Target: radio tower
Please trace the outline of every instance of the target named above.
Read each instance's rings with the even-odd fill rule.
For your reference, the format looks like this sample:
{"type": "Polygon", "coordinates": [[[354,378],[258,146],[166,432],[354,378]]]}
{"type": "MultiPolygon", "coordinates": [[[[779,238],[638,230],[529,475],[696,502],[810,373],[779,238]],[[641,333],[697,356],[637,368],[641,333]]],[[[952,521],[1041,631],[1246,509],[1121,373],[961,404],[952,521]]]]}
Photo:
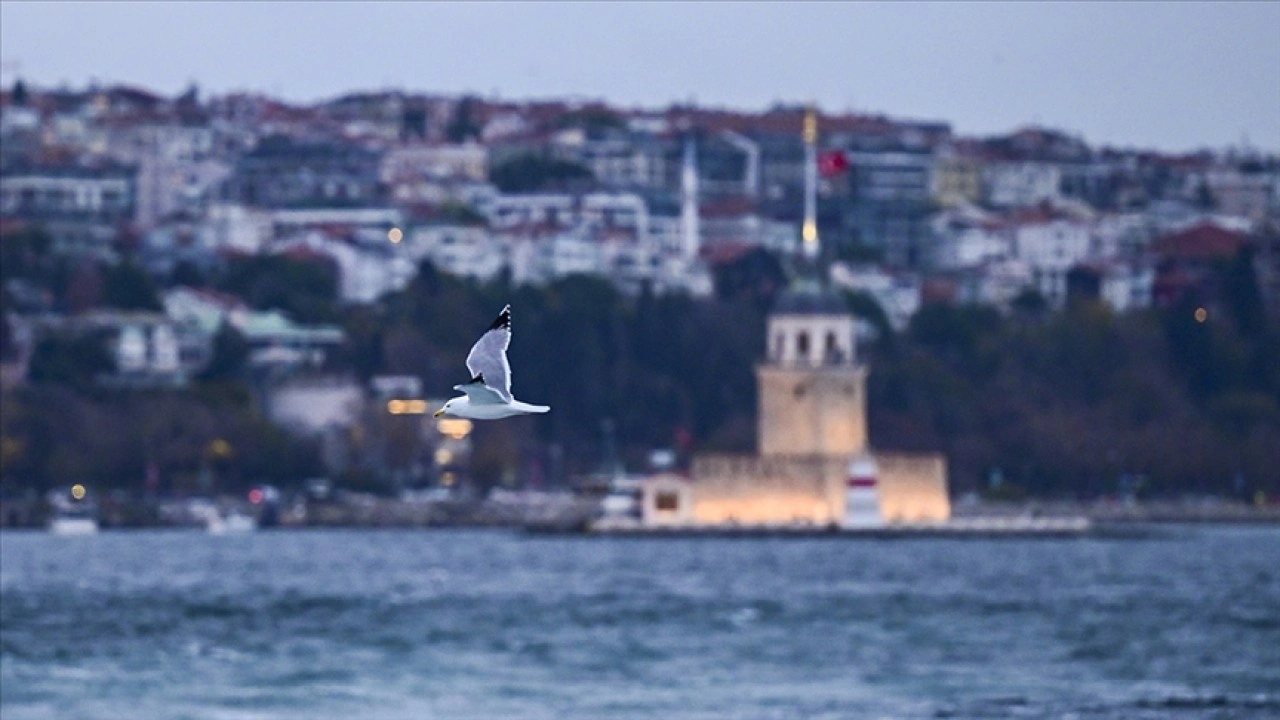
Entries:
{"type": "Polygon", "coordinates": [[[812,105],[806,109],[803,127],[803,138],[805,150],[804,163],[804,218],[802,228],[803,254],[806,260],[816,261],[819,251],[819,241],[816,220],[816,192],[817,170],[816,146],[818,137],[816,112],[812,105]]]}

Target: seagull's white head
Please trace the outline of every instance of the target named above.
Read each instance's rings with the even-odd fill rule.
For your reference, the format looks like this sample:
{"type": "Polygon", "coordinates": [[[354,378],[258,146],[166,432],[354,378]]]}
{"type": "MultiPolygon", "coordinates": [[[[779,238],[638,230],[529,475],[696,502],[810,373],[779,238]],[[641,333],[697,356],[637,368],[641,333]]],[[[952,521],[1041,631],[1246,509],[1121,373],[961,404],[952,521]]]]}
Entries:
{"type": "Polygon", "coordinates": [[[437,418],[447,414],[458,417],[458,409],[463,406],[469,404],[469,399],[465,396],[451,398],[445,402],[443,406],[433,414],[437,418]]]}

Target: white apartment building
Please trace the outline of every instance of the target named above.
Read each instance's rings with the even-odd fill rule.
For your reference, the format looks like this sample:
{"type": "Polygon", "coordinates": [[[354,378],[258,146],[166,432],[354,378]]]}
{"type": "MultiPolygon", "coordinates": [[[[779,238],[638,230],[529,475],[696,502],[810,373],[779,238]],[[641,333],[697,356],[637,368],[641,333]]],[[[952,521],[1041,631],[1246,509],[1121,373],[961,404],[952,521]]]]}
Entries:
{"type": "Polygon", "coordinates": [[[1061,172],[1057,165],[1034,162],[1001,162],[986,165],[982,171],[983,183],[988,204],[998,207],[1012,208],[1029,206],[1048,200],[1055,200],[1060,196],[1061,172]]]}
{"type": "Polygon", "coordinates": [[[512,239],[510,249],[510,264],[513,283],[540,285],[570,274],[600,274],[602,269],[602,252],[599,244],[579,234],[565,232],[539,237],[524,237],[512,239]]]}
{"type": "Polygon", "coordinates": [[[338,267],[340,298],[345,303],[370,303],[390,292],[402,290],[416,276],[417,266],[402,254],[392,250],[389,246],[361,244],[335,238],[319,231],[308,231],[284,240],[274,241],[268,250],[274,253],[282,253],[302,249],[323,255],[333,260],[338,267]]]}
{"type": "Polygon", "coordinates": [[[268,212],[247,206],[233,203],[215,203],[206,209],[204,221],[198,225],[197,231],[200,242],[203,246],[212,249],[222,249],[251,254],[257,254],[273,237],[273,226],[268,212]]]}
{"type": "Polygon", "coordinates": [[[508,247],[485,227],[456,225],[433,225],[415,228],[405,242],[405,255],[416,263],[428,258],[441,271],[454,275],[489,280],[499,274],[508,263],[508,247]]]}
{"type": "Polygon", "coordinates": [[[1054,218],[1044,217],[1018,222],[1013,229],[1013,256],[1027,265],[1031,270],[1035,286],[1052,306],[1059,307],[1066,299],[1066,274],[1070,268],[1090,258],[1091,246],[1091,233],[1088,225],[1080,222],[1059,217],[1054,218]]]}

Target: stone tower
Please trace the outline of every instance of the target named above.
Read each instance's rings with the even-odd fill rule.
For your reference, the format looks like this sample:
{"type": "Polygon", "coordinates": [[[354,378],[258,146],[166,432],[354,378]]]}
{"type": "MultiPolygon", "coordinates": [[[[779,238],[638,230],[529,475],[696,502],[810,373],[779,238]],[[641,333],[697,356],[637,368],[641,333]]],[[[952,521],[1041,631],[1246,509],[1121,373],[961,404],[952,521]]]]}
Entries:
{"type": "Polygon", "coordinates": [[[858,362],[854,337],[854,319],[839,296],[814,285],[786,291],[778,300],[768,320],[766,361],[757,367],[759,405],[758,422],[759,453],[762,457],[803,455],[852,457],[867,450],[867,432],[865,390],[866,368],[858,362]]]}

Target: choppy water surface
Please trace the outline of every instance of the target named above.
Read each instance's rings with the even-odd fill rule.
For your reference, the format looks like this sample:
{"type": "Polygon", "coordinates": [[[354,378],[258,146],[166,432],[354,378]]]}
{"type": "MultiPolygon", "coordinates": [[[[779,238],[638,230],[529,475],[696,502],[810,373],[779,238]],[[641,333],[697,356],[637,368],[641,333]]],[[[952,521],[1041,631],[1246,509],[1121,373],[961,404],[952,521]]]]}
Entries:
{"type": "Polygon", "coordinates": [[[216,537],[193,532],[119,532],[87,537],[0,533],[0,716],[7,720],[39,718],[935,718],[1280,718],[1280,528],[1177,528],[1160,537],[1137,540],[588,539],[480,531],[292,531],[216,537]]]}

